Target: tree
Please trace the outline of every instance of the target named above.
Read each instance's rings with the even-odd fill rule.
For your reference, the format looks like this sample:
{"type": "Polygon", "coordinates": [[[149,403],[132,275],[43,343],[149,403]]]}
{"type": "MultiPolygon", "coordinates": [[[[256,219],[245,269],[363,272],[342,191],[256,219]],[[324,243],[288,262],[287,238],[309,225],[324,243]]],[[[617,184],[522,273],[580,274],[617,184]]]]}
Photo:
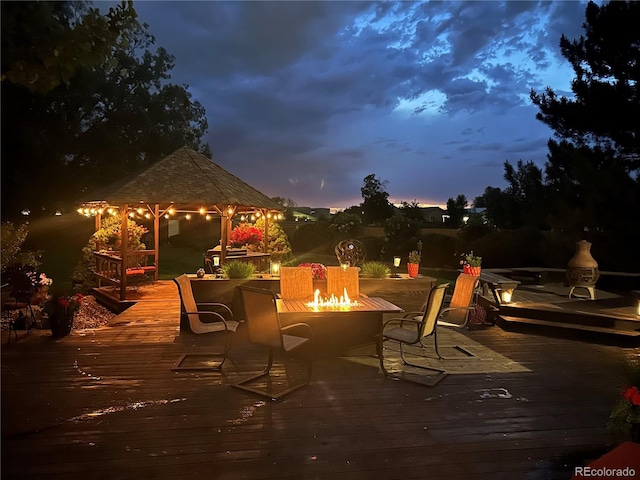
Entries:
{"type": "Polygon", "coordinates": [[[466,213],[468,202],[464,195],[461,194],[457,196],[455,200],[453,198],[449,198],[447,202],[447,213],[449,217],[447,221],[448,225],[452,228],[460,228],[463,224],[463,219],[466,213]]]}
{"type": "Polygon", "coordinates": [[[31,92],[45,94],[62,85],[69,87],[74,76],[82,69],[96,69],[108,65],[115,68],[115,62],[110,61],[113,47],[123,32],[137,25],[136,15],[132,1],[124,2],[117,6],[110,8],[106,15],[101,15],[98,9],[90,8],[86,2],[79,1],[74,3],[64,2],[18,2],[2,2],[2,80],[25,87],[31,92]]]}
{"type": "Polygon", "coordinates": [[[395,213],[393,207],[388,200],[389,194],[385,191],[388,181],[382,181],[376,178],[375,174],[370,174],[364,178],[361,190],[363,201],[361,205],[364,216],[364,224],[381,224],[395,213]]]}
{"type": "Polygon", "coordinates": [[[425,223],[425,218],[423,213],[416,200],[410,202],[410,203],[402,200],[400,210],[401,215],[415,222],[422,227],[425,223]]]}
{"type": "MultiPolygon", "coordinates": [[[[203,107],[192,99],[185,85],[178,86],[168,82],[174,59],[164,49],[150,50],[154,42],[146,27],[134,22],[112,21],[113,11],[96,20],[97,10],[86,8],[84,3],[10,2],[11,18],[23,18],[23,22],[3,32],[3,75],[11,66],[4,63],[5,41],[13,64],[19,61],[19,52],[30,52],[23,44],[36,31],[54,32],[38,40],[41,49],[55,45],[59,37],[79,35],[79,25],[99,23],[111,29],[107,39],[111,39],[108,59],[95,68],[95,57],[88,66],[82,60],[73,65],[73,75],[66,75],[59,85],[48,91],[32,90],[6,77],[2,82],[2,215],[10,217],[23,208],[29,208],[33,213],[50,211],[78,198],[87,192],[110,183],[159,159],[184,145],[208,153],[208,146],[201,143],[201,138],[208,127],[203,107]],[[43,14],[29,15],[35,7],[31,3],[41,4],[45,12],[52,10],[55,14],[50,18],[43,14]]],[[[127,19],[135,15],[132,5],[123,3],[121,16],[127,19]]],[[[71,71],[68,65],[63,70],[71,71]]]]}
{"type": "Polygon", "coordinates": [[[640,31],[640,2],[628,1],[615,1],[600,6],[590,1],[586,8],[586,21],[583,25],[586,35],[572,41],[562,35],[560,42],[561,53],[571,64],[576,76],[571,85],[575,98],[558,97],[549,86],[544,93],[538,94],[532,90],[530,95],[533,103],[540,108],[537,118],[551,127],[559,138],[567,141],[578,147],[585,146],[596,148],[618,161],[630,172],[640,169],[640,31]]]}
{"type": "Polygon", "coordinates": [[[621,246],[640,242],[635,222],[629,220],[626,207],[640,204],[640,90],[640,2],[608,2],[600,6],[590,1],[586,8],[585,35],[572,42],[563,35],[560,41],[561,53],[570,63],[576,75],[571,86],[574,98],[560,97],[548,87],[543,93],[531,92],[531,99],[540,109],[537,118],[554,130],[556,138],[549,141],[549,153],[545,171],[548,190],[550,222],[555,229],[573,233],[575,239],[586,235],[598,240],[594,248],[602,261],[607,255],[606,263],[610,269],[638,269],[639,262],[635,257],[630,259],[621,246]]]}
{"type": "Polygon", "coordinates": [[[286,220],[294,220],[294,210],[297,205],[295,201],[290,198],[276,196],[271,198],[281,206],[285,212],[284,216],[286,220]]]}

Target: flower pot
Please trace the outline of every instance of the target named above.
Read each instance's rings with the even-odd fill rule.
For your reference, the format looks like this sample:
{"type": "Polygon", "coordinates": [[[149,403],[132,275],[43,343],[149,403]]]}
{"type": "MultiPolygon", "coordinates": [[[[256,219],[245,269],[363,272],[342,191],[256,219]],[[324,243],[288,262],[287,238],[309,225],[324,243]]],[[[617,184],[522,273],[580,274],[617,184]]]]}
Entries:
{"type": "Polygon", "coordinates": [[[475,267],[467,265],[463,265],[463,273],[468,275],[475,276],[480,276],[481,271],[481,267],[479,266],[475,267]]]}
{"type": "Polygon", "coordinates": [[[69,335],[71,331],[73,322],[73,315],[70,316],[63,312],[56,312],[49,315],[49,325],[52,333],[52,337],[56,338],[60,338],[69,335]]]}
{"type": "Polygon", "coordinates": [[[417,277],[419,269],[419,264],[415,263],[407,263],[407,266],[409,277],[413,278],[417,277]]]}

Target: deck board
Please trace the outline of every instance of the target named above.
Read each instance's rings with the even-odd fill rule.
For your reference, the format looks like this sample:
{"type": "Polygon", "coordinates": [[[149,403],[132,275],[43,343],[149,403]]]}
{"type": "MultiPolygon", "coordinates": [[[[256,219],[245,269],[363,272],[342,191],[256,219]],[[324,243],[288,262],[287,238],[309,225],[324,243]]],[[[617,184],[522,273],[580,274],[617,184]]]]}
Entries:
{"type": "MultiPolygon", "coordinates": [[[[220,346],[220,337],[180,336],[177,295],[169,284],[116,317],[108,326],[74,333],[56,342],[42,332],[21,336],[18,343],[2,344],[2,478],[13,479],[180,479],[198,477],[222,479],[425,479],[569,479],[574,468],[611,449],[619,440],[606,429],[607,418],[621,387],[616,368],[621,357],[640,354],[639,348],[624,348],[572,338],[506,331],[498,327],[477,327],[461,333],[529,369],[525,372],[450,375],[434,389],[386,379],[377,368],[334,356],[317,359],[311,384],[274,404],[229,387],[229,382],[261,367],[266,352],[248,345],[242,327],[234,336],[230,358],[223,374],[208,372],[170,372],[174,361],[185,351],[204,351],[220,346]],[[506,389],[512,398],[492,396],[498,389],[506,389]]],[[[426,292],[409,291],[386,299],[411,311],[424,300],[426,292]]]]}

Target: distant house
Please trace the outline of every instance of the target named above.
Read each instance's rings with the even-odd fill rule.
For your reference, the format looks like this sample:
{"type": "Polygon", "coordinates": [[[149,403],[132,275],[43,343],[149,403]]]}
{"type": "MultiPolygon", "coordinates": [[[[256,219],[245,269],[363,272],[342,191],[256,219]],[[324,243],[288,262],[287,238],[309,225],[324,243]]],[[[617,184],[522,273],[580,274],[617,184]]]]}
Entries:
{"type": "Polygon", "coordinates": [[[295,207],[293,210],[293,216],[295,221],[317,221],[319,218],[324,217],[328,219],[331,217],[331,213],[330,208],[318,207],[295,207]]]}
{"type": "Polygon", "coordinates": [[[424,217],[426,222],[431,223],[444,223],[446,218],[448,218],[448,215],[445,210],[440,207],[436,206],[426,207],[421,208],[424,217]]]}

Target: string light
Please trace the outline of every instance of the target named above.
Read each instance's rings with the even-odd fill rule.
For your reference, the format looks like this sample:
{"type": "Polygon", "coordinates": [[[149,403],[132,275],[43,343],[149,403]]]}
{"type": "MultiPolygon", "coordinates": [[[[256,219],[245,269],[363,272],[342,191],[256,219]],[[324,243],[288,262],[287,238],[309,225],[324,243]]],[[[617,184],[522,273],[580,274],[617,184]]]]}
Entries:
{"type": "Polygon", "coordinates": [[[241,221],[245,221],[246,220],[246,216],[244,215],[245,214],[241,215],[241,221]]]}
{"type": "Polygon", "coordinates": [[[148,212],[144,215],[146,219],[150,219],[151,218],[151,214],[148,212]]]}
{"type": "Polygon", "coordinates": [[[228,214],[231,215],[233,214],[233,209],[234,208],[230,207],[228,209],[228,214]]]}
{"type": "Polygon", "coordinates": [[[211,215],[207,214],[205,217],[206,220],[210,220],[211,219],[211,215]]]}
{"type": "Polygon", "coordinates": [[[185,216],[186,219],[189,220],[191,219],[191,215],[187,213],[185,216]]]}
{"type": "Polygon", "coordinates": [[[169,219],[169,214],[168,213],[164,215],[165,220],[166,219],[169,219]]]}
{"type": "Polygon", "coordinates": [[[128,216],[131,218],[134,218],[134,214],[135,215],[133,211],[131,212],[130,212],[128,216]]]}
{"type": "Polygon", "coordinates": [[[207,212],[206,211],[204,207],[200,207],[199,212],[202,216],[203,215],[207,212]]]}
{"type": "Polygon", "coordinates": [[[140,215],[142,215],[144,211],[143,208],[139,207],[137,210],[137,213],[140,215]]]}

